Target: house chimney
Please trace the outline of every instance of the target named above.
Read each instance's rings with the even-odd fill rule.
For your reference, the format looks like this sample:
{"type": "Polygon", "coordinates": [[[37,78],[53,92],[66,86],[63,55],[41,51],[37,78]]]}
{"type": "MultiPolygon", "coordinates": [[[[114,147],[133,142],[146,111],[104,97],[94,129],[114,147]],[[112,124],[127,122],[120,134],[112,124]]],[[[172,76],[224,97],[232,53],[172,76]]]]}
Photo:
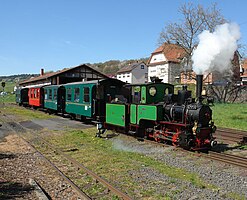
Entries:
{"type": "Polygon", "coordinates": [[[44,74],[44,70],[45,69],[41,68],[40,75],[43,76],[44,74]]]}

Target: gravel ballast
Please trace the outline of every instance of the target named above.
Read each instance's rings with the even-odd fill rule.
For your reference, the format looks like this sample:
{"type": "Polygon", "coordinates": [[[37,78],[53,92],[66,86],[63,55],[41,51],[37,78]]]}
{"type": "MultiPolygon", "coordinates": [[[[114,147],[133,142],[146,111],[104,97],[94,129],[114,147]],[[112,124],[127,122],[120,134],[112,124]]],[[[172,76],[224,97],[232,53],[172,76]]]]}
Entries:
{"type": "Polygon", "coordinates": [[[191,183],[177,179],[171,178],[160,173],[154,170],[144,166],[138,171],[130,170],[130,172],[136,180],[138,182],[153,189],[154,187],[161,195],[167,186],[170,189],[165,192],[169,194],[175,199],[225,199],[235,199],[229,197],[230,192],[238,194],[240,198],[247,199],[247,171],[243,169],[226,164],[187,154],[172,147],[165,148],[157,145],[152,145],[135,140],[130,140],[126,137],[122,135],[121,137],[113,139],[115,148],[126,151],[137,152],[155,159],[164,163],[169,166],[184,169],[189,172],[196,173],[208,184],[215,186],[215,189],[211,189],[199,188],[191,183]],[[155,183],[160,183],[157,187],[155,183]],[[153,186],[149,184],[153,182],[153,186]]]}

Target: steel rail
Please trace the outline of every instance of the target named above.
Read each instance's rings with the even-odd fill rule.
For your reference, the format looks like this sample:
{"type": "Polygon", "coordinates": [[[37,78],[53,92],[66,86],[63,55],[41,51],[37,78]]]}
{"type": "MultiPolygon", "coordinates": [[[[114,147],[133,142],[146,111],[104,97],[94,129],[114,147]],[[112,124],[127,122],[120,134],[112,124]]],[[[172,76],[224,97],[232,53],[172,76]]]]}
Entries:
{"type": "Polygon", "coordinates": [[[77,161],[70,156],[69,156],[63,152],[59,149],[55,147],[48,142],[43,138],[42,137],[38,137],[38,139],[42,140],[42,142],[49,146],[52,149],[56,151],[61,155],[63,155],[66,159],[79,168],[83,170],[88,174],[90,175],[98,181],[104,185],[111,191],[117,195],[125,200],[131,200],[132,198],[115,187],[113,186],[108,182],[104,179],[93,172],[77,161]]]}
{"type": "Polygon", "coordinates": [[[216,130],[215,134],[216,138],[222,141],[227,142],[234,142],[238,143],[243,144],[247,142],[247,131],[237,130],[226,128],[220,128],[216,130]]]}
{"type": "Polygon", "coordinates": [[[226,128],[219,127],[219,129],[218,127],[216,131],[223,132],[234,133],[243,135],[247,136],[247,131],[234,129],[226,128]]]}
{"type": "Polygon", "coordinates": [[[215,151],[210,151],[208,155],[206,154],[202,155],[211,159],[212,159],[224,162],[225,163],[226,163],[237,166],[247,169],[247,158],[245,157],[243,157],[235,155],[223,153],[213,152],[215,151]]]}
{"type": "MultiPolygon", "coordinates": [[[[79,168],[84,170],[85,172],[93,177],[98,181],[107,187],[107,188],[118,196],[124,199],[125,200],[131,200],[132,198],[118,189],[113,186],[108,182],[104,179],[93,172],[80,163],[75,160],[63,152],[59,149],[55,147],[48,142],[43,138],[36,135],[36,139],[42,140],[42,142],[49,146],[52,149],[56,151],[61,155],[63,156],[73,164],[79,168]]],[[[17,133],[17,135],[21,138],[36,151],[44,157],[44,159],[50,162],[44,155],[36,149],[35,148],[31,143],[24,138],[12,128],[10,124],[6,123],[7,124],[8,124],[13,131],[17,133]]],[[[22,126],[22,125],[16,122],[14,122],[14,123],[23,128],[26,129],[26,128],[22,126]]],[[[79,190],[78,193],[79,191],[83,192],[74,184],[79,190]]],[[[59,174],[62,173],[58,168],[59,172],[59,174]]],[[[90,197],[86,196],[86,197],[90,199],[90,197]]],[[[72,180],[71,183],[73,184],[72,180]]],[[[6,114],[5,117],[7,117],[6,114]]],[[[9,119],[11,118],[9,117],[8,117],[9,119]]],[[[56,167],[55,164],[54,167],[56,167]]],[[[75,190],[77,190],[76,187],[75,190]]]]}
{"type": "MultiPolygon", "coordinates": [[[[37,153],[55,170],[63,179],[64,180],[74,189],[81,198],[86,200],[90,200],[91,198],[86,194],[76,185],[65,175],[52,163],[49,159],[38,150],[28,141],[15,130],[8,122],[1,119],[3,121],[9,126],[12,131],[16,133],[19,138],[21,139],[37,153]]],[[[15,123],[22,127],[19,123],[13,122],[15,123]]],[[[7,117],[6,114],[5,117],[7,117]]]]}
{"type": "MultiPolygon", "coordinates": [[[[198,153],[185,150],[178,147],[174,148],[181,151],[190,153],[195,156],[199,156],[210,159],[217,161],[223,162],[229,164],[247,169],[247,158],[235,155],[223,153],[221,153],[213,151],[209,151],[207,155],[207,153],[198,153]]],[[[159,146],[167,147],[167,145],[166,144],[154,142],[149,140],[145,140],[145,142],[156,145],[161,145],[159,146]]]]}
{"type": "Polygon", "coordinates": [[[19,135],[19,137],[23,140],[39,154],[53,169],[68,183],[77,193],[80,197],[86,200],[90,200],[93,198],[91,198],[85,193],[75,184],[62,172],[43,154],[38,150],[28,141],[26,139],[19,135]]]}

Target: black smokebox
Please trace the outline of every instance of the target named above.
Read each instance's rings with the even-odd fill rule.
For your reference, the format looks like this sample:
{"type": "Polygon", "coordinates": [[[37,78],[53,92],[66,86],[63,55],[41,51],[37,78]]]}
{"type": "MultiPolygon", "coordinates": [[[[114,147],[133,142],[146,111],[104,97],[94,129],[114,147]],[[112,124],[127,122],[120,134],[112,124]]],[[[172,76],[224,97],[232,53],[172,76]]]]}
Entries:
{"type": "Polygon", "coordinates": [[[201,97],[203,82],[203,75],[196,75],[196,96],[197,98],[201,97]]]}

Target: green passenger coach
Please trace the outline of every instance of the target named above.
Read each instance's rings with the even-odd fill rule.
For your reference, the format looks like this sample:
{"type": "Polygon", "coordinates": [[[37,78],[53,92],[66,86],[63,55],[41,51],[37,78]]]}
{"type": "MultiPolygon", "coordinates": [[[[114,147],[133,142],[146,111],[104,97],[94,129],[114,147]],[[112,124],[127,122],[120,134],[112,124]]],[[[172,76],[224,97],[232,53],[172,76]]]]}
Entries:
{"type": "Polygon", "coordinates": [[[92,107],[93,101],[92,97],[93,89],[97,82],[93,81],[92,82],[82,83],[81,82],[77,83],[72,83],[64,85],[66,92],[65,100],[66,102],[65,109],[66,113],[73,113],[74,115],[78,115],[88,117],[92,117],[93,112],[92,111],[92,107]]]}
{"type": "Polygon", "coordinates": [[[44,89],[44,107],[49,110],[53,111],[57,111],[58,106],[58,102],[57,93],[59,86],[57,85],[48,85],[50,86],[45,86],[44,89]]]}
{"type": "Polygon", "coordinates": [[[94,119],[98,121],[105,121],[106,109],[106,103],[111,102],[111,100],[115,98],[116,95],[120,95],[122,91],[122,87],[125,83],[119,80],[115,79],[103,79],[101,80],[95,80],[83,82],[69,83],[59,87],[58,94],[64,98],[64,111],[72,116],[77,117],[86,118],[90,118],[94,119]]]}

